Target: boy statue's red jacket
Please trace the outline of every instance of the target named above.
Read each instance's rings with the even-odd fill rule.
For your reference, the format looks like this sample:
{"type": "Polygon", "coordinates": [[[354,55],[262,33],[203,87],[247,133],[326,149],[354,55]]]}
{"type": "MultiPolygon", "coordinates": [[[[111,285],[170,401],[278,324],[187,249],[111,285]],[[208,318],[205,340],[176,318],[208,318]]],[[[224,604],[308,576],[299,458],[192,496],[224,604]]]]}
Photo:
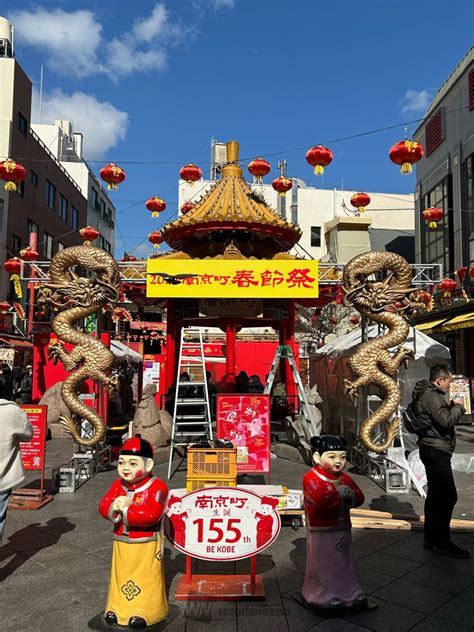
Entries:
{"type": "Polygon", "coordinates": [[[160,528],[160,521],[165,505],[169,489],[163,481],[150,475],[139,483],[133,484],[127,483],[121,479],[117,479],[103,498],[99,506],[99,511],[103,517],[114,522],[114,539],[132,543],[144,542],[156,539],[156,534],[160,528]],[[113,510],[112,506],[115,499],[120,496],[127,496],[132,498],[132,503],[124,510],[123,515],[113,510]]]}
{"type": "Polygon", "coordinates": [[[343,473],[338,477],[317,465],[304,476],[303,483],[304,503],[308,526],[312,530],[325,530],[346,529],[351,527],[350,508],[360,506],[364,501],[363,493],[349,475],[343,473]]]}

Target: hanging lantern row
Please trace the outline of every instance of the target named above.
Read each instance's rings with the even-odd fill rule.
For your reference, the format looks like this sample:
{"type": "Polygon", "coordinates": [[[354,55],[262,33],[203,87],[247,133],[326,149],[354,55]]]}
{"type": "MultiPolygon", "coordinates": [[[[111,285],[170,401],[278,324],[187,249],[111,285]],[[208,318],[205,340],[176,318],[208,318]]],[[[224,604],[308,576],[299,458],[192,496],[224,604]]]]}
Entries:
{"type": "Polygon", "coordinates": [[[154,248],[159,248],[160,244],[164,242],[165,241],[163,236],[160,231],[154,231],[148,235],[148,240],[152,243],[154,248]]]}
{"type": "Polygon", "coordinates": [[[22,183],[25,179],[28,171],[19,163],[12,160],[9,157],[8,159],[0,163],[0,179],[6,182],[4,188],[8,191],[17,191],[17,183],[22,183]]]}
{"type": "Polygon", "coordinates": [[[189,163],[181,168],[179,174],[181,179],[185,180],[189,185],[191,185],[202,178],[202,170],[197,166],[191,163],[189,163]]]}
{"type": "Polygon", "coordinates": [[[117,190],[119,184],[125,180],[126,174],[124,170],[119,166],[114,163],[109,163],[100,170],[100,176],[107,184],[107,188],[110,190],[117,190]]]}
{"type": "Polygon", "coordinates": [[[287,191],[291,190],[293,185],[292,180],[284,176],[280,176],[272,181],[272,185],[273,189],[278,192],[280,196],[285,197],[287,191]]]}
{"type": "Polygon", "coordinates": [[[418,162],[423,156],[423,147],[416,141],[403,140],[393,145],[389,152],[390,160],[396,164],[401,166],[400,171],[403,175],[408,175],[412,173],[412,165],[418,162]]]}
{"type": "Polygon", "coordinates": [[[308,163],[314,167],[314,174],[320,176],[324,175],[324,168],[330,164],[333,159],[333,155],[332,151],[328,148],[321,145],[317,145],[308,150],[306,154],[306,159],[308,163]]]}
{"type": "Polygon", "coordinates": [[[156,196],[151,198],[146,201],[146,207],[151,213],[151,217],[158,217],[160,213],[166,209],[166,202],[162,199],[156,196]]]}
{"type": "Polygon", "coordinates": [[[37,261],[39,258],[39,254],[36,250],[29,246],[24,248],[19,251],[19,255],[21,259],[28,262],[37,261]]]}
{"type": "Polygon", "coordinates": [[[191,211],[197,205],[193,202],[191,201],[187,201],[185,202],[184,202],[180,209],[182,214],[184,215],[191,211]]]}
{"type": "Polygon", "coordinates": [[[434,207],[426,209],[421,213],[423,218],[430,229],[434,229],[438,227],[438,222],[440,222],[443,217],[444,213],[442,209],[437,207],[434,207]]]}
{"type": "Polygon", "coordinates": [[[249,172],[255,179],[258,184],[263,184],[263,178],[270,172],[271,168],[270,164],[265,160],[261,158],[256,158],[250,162],[247,168],[249,172]]]}
{"type": "Polygon", "coordinates": [[[20,280],[20,276],[22,263],[20,258],[14,257],[4,262],[3,266],[6,272],[10,274],[10,281],[13,282],[15,293],[18,298],[22,299],[22,290],[20,280]]]}
{"type": "Polygon", "coordinates": [[[352,196],[350,201],[351,205],[355,207],[360,213],[364,213],[366,207],[370,204],[371,200],[370,196],[366,193],[362,192],[358,192],[352,196]]]}

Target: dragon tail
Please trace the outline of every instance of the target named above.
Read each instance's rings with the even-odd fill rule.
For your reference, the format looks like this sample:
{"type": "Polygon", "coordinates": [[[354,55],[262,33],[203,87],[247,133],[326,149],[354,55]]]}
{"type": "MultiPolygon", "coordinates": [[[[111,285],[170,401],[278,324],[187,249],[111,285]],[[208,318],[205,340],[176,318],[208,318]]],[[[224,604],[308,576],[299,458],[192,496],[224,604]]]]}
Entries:
{"type": "Polygon", "coordinates": [[[60,422],[72,436],[75,442],[86,447],[91,447],[95,445],[104,438],[106,426],[103,419],[86,405],[78,398],[76,389],[79,384],[89,377],[87,369],[83,367],[67,377],[64,381],[61,390],[63,400],[72,413],[72,416],[64,415],[59,418],[60,422]],[[93,436],[88,438],[82,437],[80,433],[80,420],[86,419],[92,426],[94,430],[93,436]]]}
{"type": "Polygon", "coordinates": [[[371,436],[374,428],[377,423],[371,415],[361,426],[359,432],[359,436],[364,445],[371,451],[381,455],[387,448],[391,446],[400,426],[400,419],[397,417],[393,418],[385,427],[386,434],[386,438],[384,442],[376,443],[372,440],[371,436]]]}

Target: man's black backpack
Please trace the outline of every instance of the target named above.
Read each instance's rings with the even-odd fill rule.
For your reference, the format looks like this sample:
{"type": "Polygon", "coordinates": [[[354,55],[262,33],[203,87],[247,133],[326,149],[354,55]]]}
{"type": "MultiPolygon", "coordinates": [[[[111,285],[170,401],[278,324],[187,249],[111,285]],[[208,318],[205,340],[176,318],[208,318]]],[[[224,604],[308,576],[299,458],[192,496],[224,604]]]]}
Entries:
{"type": "Polygon", "coordinates": [[[405,428],[409,433],[414,434],[421,438],[427,435],[429,430],[431,427],[431,423],[417,416],[413,409],[412,403],[410,403],[405,410],[402,415],[403,420],[405,428]]]}

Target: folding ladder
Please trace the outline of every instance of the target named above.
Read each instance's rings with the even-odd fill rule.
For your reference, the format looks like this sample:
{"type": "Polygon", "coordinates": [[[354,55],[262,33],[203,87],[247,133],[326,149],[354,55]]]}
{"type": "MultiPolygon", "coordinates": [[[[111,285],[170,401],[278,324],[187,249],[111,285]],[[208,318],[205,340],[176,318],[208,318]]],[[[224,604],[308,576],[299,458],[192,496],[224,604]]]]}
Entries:
{"type": "Polygon", "coordinates": [[[280,360],[286,360],[288,361],[292,371],[293,378],[297,386],[297,390],[300,404],[300,410],[307,422],[312,436],[316,436],[318,432],[311,413],[309,404],[306,393],[299,374],[291,347],[287,345],[279,345],[276,351],[272,366],[267,378],[267,382],[264,389],[264,394],[271,394],[274,381],[279,365],[280,360]]]}
{"type": "Polygon", "coordinates": [[[170,479],[174,450],[181,446],[186,446],[195,441],[198,437],[208,440],[213,439],[207,382],[202,331],[199,327],[192,328],[182,328],[181,333],[180,350],[177,375],[171,439],[168,472],[168,479],[170,479]],[[190,373],[190,380],[185,382],[182,378],[183,369],[190,373]]]}

